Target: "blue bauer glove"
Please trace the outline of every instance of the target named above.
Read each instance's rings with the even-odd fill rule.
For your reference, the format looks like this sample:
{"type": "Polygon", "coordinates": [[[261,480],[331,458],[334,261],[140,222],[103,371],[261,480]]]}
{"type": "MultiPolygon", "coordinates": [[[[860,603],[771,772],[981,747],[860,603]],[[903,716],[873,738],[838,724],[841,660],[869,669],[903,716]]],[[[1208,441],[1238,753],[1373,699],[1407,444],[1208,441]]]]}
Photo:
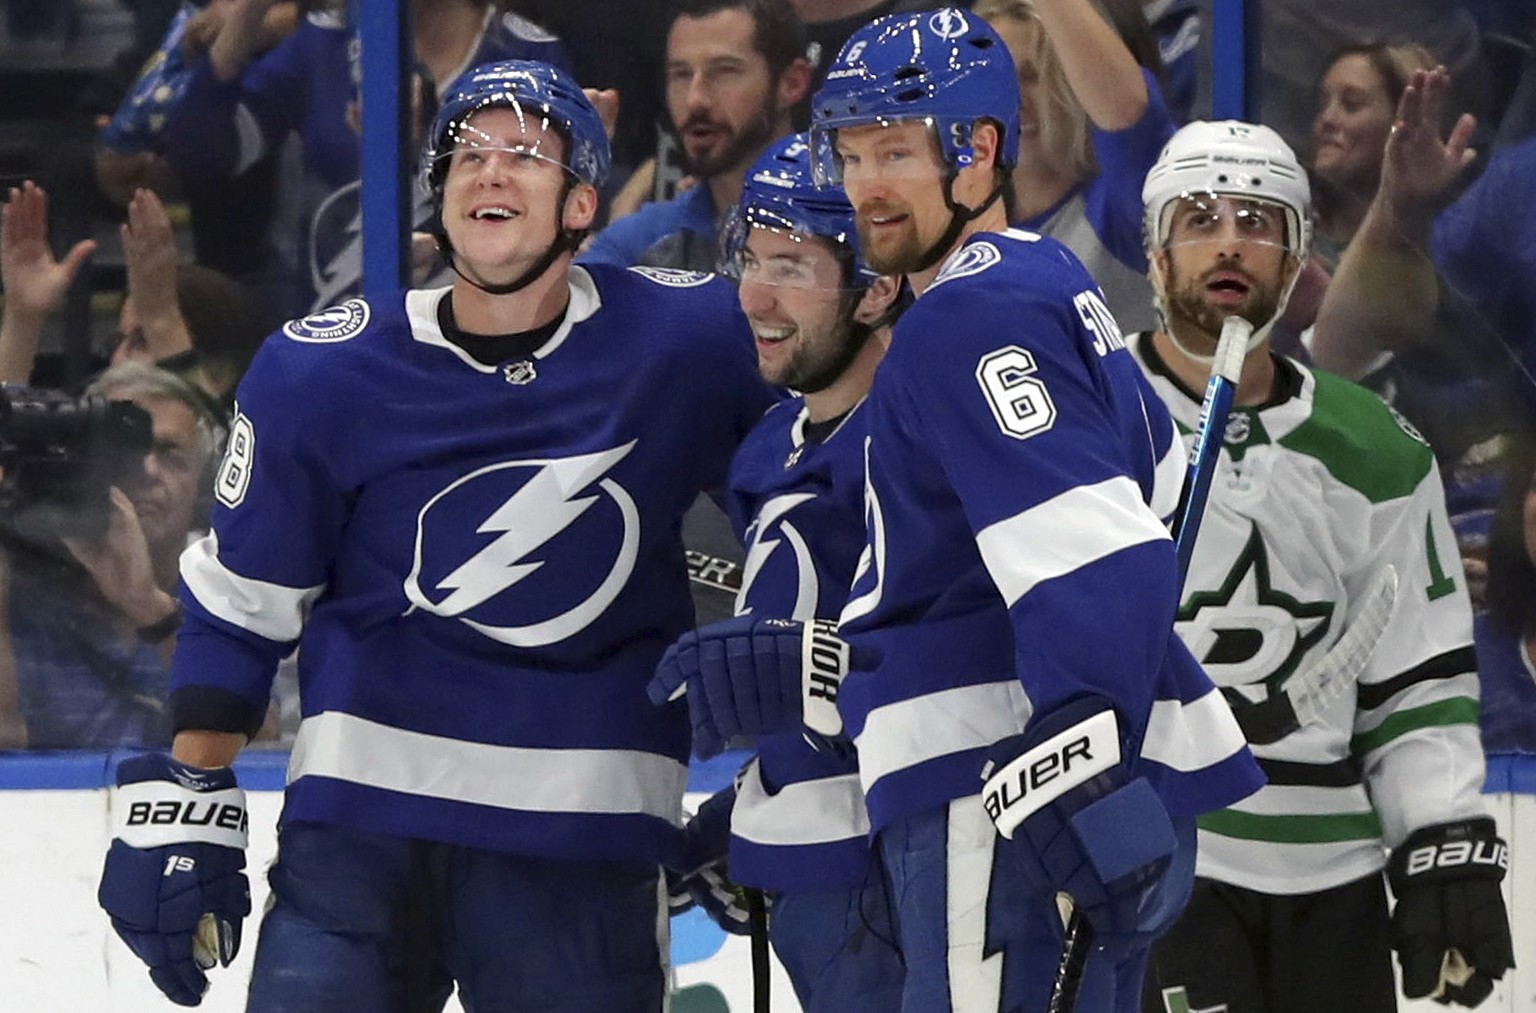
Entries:
{"type": "Polygon", "coordinates": [[[1034,717],[1023,732],[994,744],[983,767],[983,804],[1002,838],[998,845],[999,858],[1023,877],[1030,893],[1050,897],[1059,892],[1069,894],[1095,931],[1096,945],[1109,949],[1147,944],[1176,917],[1184,902],[1173,903],[1157,889],[1177,847],[1177,837],[1162,801],[1144,778],[1130,776],[1116,715],[1104,699],[1078,698],[1050,713],[1034,717]]]}
{"type": "Polygon", "coordinates": [[[249,821],[244,796],[231,769],[206,770],[188,766],[161,754],[148,754],[124,760],[117,768],[118,789],[114,800],[115,835],[106,858],[97,898],[125,943],[148,966],[151,980],[171,1001],[184,1006],[198,1006],[209,984],[204,972],[219,963],[228,966],[239,950],[242,920],[251,910],[248,880],[244,873],[249,821]]]}
{"type": "Polygon", "coordinates": [[[837,634],[837,624],[828,620],[797,621],[742,615],[684,633],[664,654],[647,689],[652,703],[659,706],[686,693],[692,722],[694,752],[702,759],[721,753],[733,738],[756,736],[800,728],[814,747],[843,751],[841,721],[836,708],[838,690],[849,666],[849,647],[837,634]]]}

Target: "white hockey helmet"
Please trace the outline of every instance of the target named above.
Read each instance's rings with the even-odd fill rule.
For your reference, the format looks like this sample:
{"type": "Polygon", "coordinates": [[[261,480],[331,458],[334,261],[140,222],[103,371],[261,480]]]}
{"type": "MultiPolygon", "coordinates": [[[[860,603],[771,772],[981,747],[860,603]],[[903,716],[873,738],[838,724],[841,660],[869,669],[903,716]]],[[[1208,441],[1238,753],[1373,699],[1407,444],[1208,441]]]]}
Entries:
{"type": "Polygon", "coordinates": [[[1308,177],[1289,145],[1274,130],[1266,126],[1229,120],[1191,122],[1177,131],[1166,144],[1143,183],[1144,241],[1149,253],[1166,245],[1170,210],[1179,198],[1207,194],[1249,198],[1271,202],[1283,208],[1286,216],[1286,247],[1300,261],[1307,259],[1311,244],[1311,195],[1308,177]]]}

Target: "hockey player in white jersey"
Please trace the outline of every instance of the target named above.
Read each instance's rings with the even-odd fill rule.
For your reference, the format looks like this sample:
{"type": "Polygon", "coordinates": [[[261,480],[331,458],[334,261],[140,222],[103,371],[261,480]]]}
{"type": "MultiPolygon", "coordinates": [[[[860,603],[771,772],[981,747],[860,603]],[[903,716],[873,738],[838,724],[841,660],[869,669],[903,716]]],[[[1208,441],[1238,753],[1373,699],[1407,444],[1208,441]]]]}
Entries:
{"type": "Polygon", "coordinates": [[[840,735],[856,748],[877,860],[890,893],[905,970],[903,1011],[1037,1009],[1047,1004],[1063,933],[1054,894],[1070,892],[1099,935],[1082,984],[1085,1010],[1136,1010],[1149,941],[1181,908],[1193,875],[1194,815],[1235,802],[1257,788],[1261,778],[1227,706],[1172,631],[1177,599],[1176,554],[1163,520],[1174,510],[1184,458],[1171,420],[1139,373],[1092,278],[1059,242],[1008,229],[1001,196],[1018,149],[1020,99],[1012,60],[993,30],[963,10],[943,9],[877,19],[849,37],[813,103],[812,146],[820,183],[841,183],[856,210],[861,250],[874,270],[905,275],[917,298],[896,326],[866,404],[866,542],[842,618],[845,651],[814,624],[797,637],[765,631],[742,656],[771,669],[804,666],[803,720],[817,737],[840,735]]]}
{"type": "Polygon", "coordinates": [[[610,153],[598,115],[571,78],[542,63],[512,61],[480,67],[444,99],[431,135],[426,173],[439,202],[443,246],[458,277],[452,286],[345,304],[288,324],[267,340],[240,387],[228,453],[219,472],[212,533],[182,557],[185,616],[172,673],[173,755],[137,757],[119,766],[118,826],[99,889],[114,926],[173,1002],[197,1005],[213,964],[233,958],[247,908],[244,799],[229,765],[264,712],[276,662],[298,643],[302,718],[290,762],[269,910],[263,918],[247,1009],[397,1011],[439,1008],[455,985],[467,1010],[655,1013],[665,1006],[667,944],[658,863],[677,861],[689,739],[686,714],[651,707],[644,689],[664,648],[693,623],[678,527],[699,490],[721,486],[733,449],[775,397],[757,375],[750,336],[728,283],[702,274],[571,266],[571,256],[593,220],[610,153]]]}
{"type": "MultiPolygon", "coordinates": [[[[799,665],[764,668],[737,660],[763,644],[801,650],[797,627],[782,620],[833,621],[841,611],[864,540],[864,401],[901,304],[899,279],[875,275],[859,258],[852,207],[836,188],[818,189],[812,180],[805,134],[777,142],[748,172],[736,213],[723,232],[725,268],[739,278],[739,299],[756,335],[760,371],[765,379],[801,393],[771,409],[742,444],[732,464],[726,498],[733,525],[747,550],[747,564],[734,618],[687,633],[664,657],[651,688],[652,701],[663,703],[685,688],[697,752],[709,756],[737,736],[752,736],[757,753],[727,797],[712,799],[688,827],[694,848],[686,872],[707,885],[712,871],[694,867],[729,850],[725,867],[732,883],[762,891],[771,901],[767,933],[806,1013],[899,1010],[903,970],[893,942],[885,890],[870,862],[869,825],[853,757],[815,750],[802,735],[799,665]]],[[[691,891],[708,906],[712,894],[696,887],[691,891]]]]}
{"type": "Polygon", "coordinates": [[[1184,432],[1193,432],[1222,319],[1235,313],[1255,325],[1179,611],[1178,631],[1228,697],[1270,783],[1234,806],[1200,817],[1196,887],[1182,919],[1156,945],[1144,992],[1144,1012],[1327,1010],[1392,1013],[1397,1007],[1390,952],[1397,950],[1406,995],[1477,1005],[1513,960],[1500,887],[1507,854],[1479,795],[1484,775],[1470,606],[1432,452],[1410,426],[1365,389],[1271,352],[1267,337],[1309,252],[1310,198],[1306,174],[1285,142],[1267,127],[1229,121],[1186,125],[1171,139],[1144,184],[1146,240],[1163,328],[1127,340],[1184,432]],[[1311,720],[1299,719],[1287,702],[1321,659],[1367,611],[1372,584],[1389,566],[1398,575],[1396,605],[1355,680],[1311,720]],[[1384,864],[1397,902],[1390,918],[1382,872],[1384,864]]]}

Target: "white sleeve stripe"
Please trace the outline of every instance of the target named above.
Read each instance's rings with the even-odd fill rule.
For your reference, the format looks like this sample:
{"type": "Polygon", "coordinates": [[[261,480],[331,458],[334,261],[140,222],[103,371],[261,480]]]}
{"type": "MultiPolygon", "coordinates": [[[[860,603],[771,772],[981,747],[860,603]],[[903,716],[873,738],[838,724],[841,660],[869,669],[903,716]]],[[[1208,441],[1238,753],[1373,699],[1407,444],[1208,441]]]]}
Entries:
{"type": "Polygon", "coordinates": [[[734,835],[764,846],[793,846],[822,844],[868,835],[870,825],[858,776],[853,773],[787,784],[770,796],[763,784],[758,763],[754,762],[741,779],[731,821],[731,830],[734,835]]]}
{"type": "Polygon", "coordinates": [[[1170,536],[1160,520],[1143,502],[1138,485],[1127,476],[1118,476],[1096,484],[1076,487],[983,529],[976,538],[983,560],[1009,608],[1042,582],[1065,575],[1126,548],[1170,536]]]}
{"type": "Polygon", "coordinates": [[[180,559],[180,572],[188,590],[202,607],[219,619],[270,640],[287,643],[297,639],[310,606],[324,589],[324,584],[306,588],[296,588],[243,577],[230,571],[218,558],[217,535],[212,532],[187,547],[180,559]]]}
{"type": "Polygon", "coordinates": [[[687,766],[666,756],[637,750],[516,747],[468,741],[398,728],[333,710],[305,718],[298,728],[288,768],[289,784],[305,776],[321,776],[399,793],[510,810],[547,813],[639,813],[678,823],[687,766]]]}
{"type": "Polygon", "coordinates": [[[1142,757],[1182,773],[1194,772],[1219,763],[1246,747],[1245,739],[1227,703],[1218,690],[1214,688],[1196,700],[1186,703],[1173,699],[1160,699],[1153,702],[1141,751],[1142,757]]]}
{"type": "Polygon", "coordinates": [[[1154,485],[1151,509],[1160,518],[1166,519],[1171,517],[1177,508],[1187,468],[1187,454],[1175,423],[1170,420],[1169,426],[1174,430],[1168,451],[1157,464],[1154,473],[1154,485]]]}
{"type": "Polygon", "coordinates": [[[1011,678],[1005,681],[957,687],[884,705],[870,712],[855,743],[859,757],[860,776],[867,793],[880,778],[918,764],[964,750],[984,747],[1022,730],[1032,708],[1020,681],[1011,678]]]}

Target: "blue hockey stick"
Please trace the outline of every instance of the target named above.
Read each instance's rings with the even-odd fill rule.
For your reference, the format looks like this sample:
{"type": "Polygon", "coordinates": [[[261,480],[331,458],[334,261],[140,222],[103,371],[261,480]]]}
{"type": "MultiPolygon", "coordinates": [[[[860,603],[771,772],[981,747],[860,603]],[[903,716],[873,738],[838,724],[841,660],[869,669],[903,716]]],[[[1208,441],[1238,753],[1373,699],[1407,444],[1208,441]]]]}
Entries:
{"type": "MultiPolygon", "coordinates": [[[[1202,404],[1194,446],[1192,450],[1173,530],[1177,555],[1180,589],[1188,569],[1223,441],[1226,424],[1254,327],[1245,319],[1229,315],[1223,324],[1202,404]]],[[[1079,909],[1073,908],[1067,923],[1060,960],[1046,1013],[1074,1013],[1083,971],[1093,940],[1093,928],[1079,909]]]]}

